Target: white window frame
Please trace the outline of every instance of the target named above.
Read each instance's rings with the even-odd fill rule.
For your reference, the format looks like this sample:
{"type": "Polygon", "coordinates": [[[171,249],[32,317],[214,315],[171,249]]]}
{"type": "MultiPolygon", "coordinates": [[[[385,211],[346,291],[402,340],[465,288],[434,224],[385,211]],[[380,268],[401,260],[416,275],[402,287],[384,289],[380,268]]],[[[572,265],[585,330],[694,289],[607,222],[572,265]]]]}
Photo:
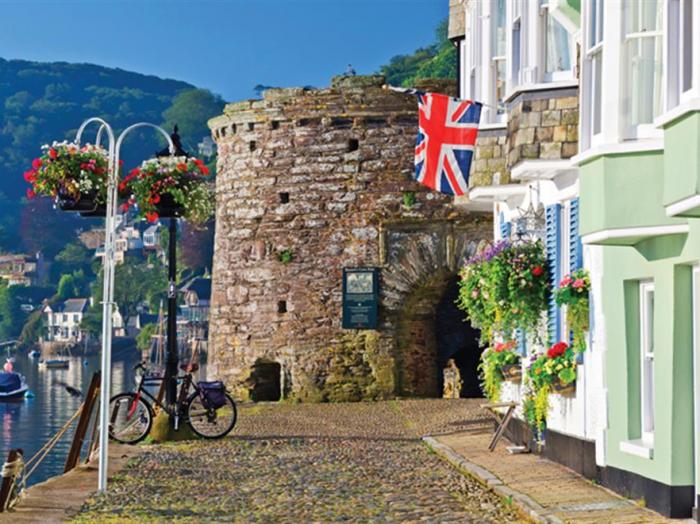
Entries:
{"type": "Polygon", "coordinates": [[[603,98],[603,64],[605,15],[604,0],[589,0],[582,5],[584,29],[582,33],[582,52],[581,93],[580,97],[581,117],[580,122],[581,150],[603,143],[603,112],[602,108],[603,98]],[[596,14],[596,25],[593,29],[593,15],[594,9],[596,14]],[[598,130],[596,131],[596,118],[598,122],[598,130]],[[597,78],[600,73],[601,79],[597,78]]]}
{"type": "Polygon", "coordinates": [[[664,42],[665,76],[664,80],[665,92],[664,109],[668,111],[681,104],[687,102],[698,94],[693,92],[695,87],[694,70],[698,68],[697,63],[697,55],[694,51],[694,33],[697,29],[693,19],[696,11],[700,6],[696,0],[665,0],[665,20],[664,24],[665,34],[664,42]],[[685,60],[690,60],[690,77],[685,77],[685,60]],[[688,20],[686,7],[690,7],[693,13],[688,20]],[[686,38],[688,31],[691,39],[686,38]],[[687,80],[688,87],[683,89],[687,80]]]}
{"type": "Polygon", "coordinates": [[[653,447],[654,437],[654,330],[655,315],[654,310],[655,297],[654,296],[654,281],[641,281],[639,286],[640,298],[640,387],[641,413],[641,439],[643,444],[648,447],[653,447]]]}
{"type": "MultiPolygon", "coordinates": [[[[565,26],[561,26],[567,31],[569,44],[569,61],[571,65],[571,69],[549,73],[546,70],[546,63],[548,19],[551,17],[549,10],[548,0],[544,0],[538,7],[538,11],[537,15],[538,21],[537,39],[538,53],[537,68],[540,72],[538,81],[542,83],[551,83],[575,80],[575,74],[574,70],[576,63],[576,44],[574,39],[565,26]]],[[[531,41],[528,45],[532,45],[531,41]]]]}
{"type": "MultiPolygon", "coordinates": [[[[655,138],[663,135],[656,128],[654,121],[659,115],[652,117],[652,122],[639,124],[628,124],[625,118],[629,118],[631,114],[631,107],[626,107],[625,101],[631,101],[631,94],[630,83],[632,79],[627,74],[626,68],[628,67],[630,60],[626,53],[627,43],[631,41],[652,38],[659,38],[662,46],[664,45],[663,30],[663,19],[661,25],[661,30],[628,33],[626,28],[627,12],[633,5],[639,5],[636,0],[625,0],[617,6],[621,11],[621,31],[620,54],[621,66],[625,71],[620,71],[623,80],[620,84],[623,94],[620,99],[621,103],[617,111],[626,117],[622,119],[623,129],[623,135],[625,139],[655,138]]],[[[655,0],[663,5],[661,16],[665,18],[666,8],[662,0],[655,0]]],[[[662,68],[660,87],[663,91],[664,81],[662,68]]],[[[663,108],[663,92],[660,95],[663,108]]],[[[663,48],[662,50],[662,66],[663,68],[663,48]]],[[[660,114],[664,111],[660,109],[660,114]]],[[[615,4],[610,2],[606,4],[615,4]]]]}
{"type": "Polygon", "coordinates": [[[505,124],[507,120],[507,112],[505,108],[505,100],[506,96],[508,71],[507,48],[508,21],[507,16],[507,0],[503,0],[504,36],[505,40],[503,54],[497,56],[494,44],[497,37],[498,9],[498,0],[491,0],[483,4],[487,11],[484,15],[485,21],[483,28],[485,47],[485,61],[488,65],[488,74],[485,78],[484,84],[485,102],[491,106],[487,108],[487,122],[493,124],[505,124]],[[498,96],[498,64],[503,61],[504,76],[503,81],[504,83],[501,100],[498,96]]]}

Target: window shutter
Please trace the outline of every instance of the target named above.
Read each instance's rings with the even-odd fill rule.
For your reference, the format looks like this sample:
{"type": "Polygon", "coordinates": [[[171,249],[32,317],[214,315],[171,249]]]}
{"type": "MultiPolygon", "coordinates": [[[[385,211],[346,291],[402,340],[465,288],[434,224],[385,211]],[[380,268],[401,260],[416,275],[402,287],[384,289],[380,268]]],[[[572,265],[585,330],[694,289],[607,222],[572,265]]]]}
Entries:
{"type": "MultiPolygon", "coordinates": [[[[560,272],[560,241],[561,237],[560,224],[560,216],[561,204],[555,204],[546,208],[546,232],[545,241],[546,257],[549,268],[552,291],[556,289],[558,285],[560,272]]],[[[554,343],[561,340],[560,310],[555,301],[553,292],[549,297],[548,320],[548,328],[550,343],[554,343]]]]}
{"type": "Polygon", "coordinates": [[[504,217],[504,213],[502,211],[499,216],[500,230],[500,234],[501,240],[506,240],[510,239],[511,233],[511,222],[506,222],[504,217]]]}
{"type": "Polygon", "coordinates": [[[579,198],[571,200],[570,207],[570,218],[569,223],[570,229],[569,233],[570,241],[570,264],[572,272],[583,267],[583,251],[581,239],[579,233],[579,198]]]}
{"type": "Polygon", "coordinates": [[[517,343],[517,351],[521,356],[526,356],[527,352],[526,341],[526,333],[524,329],[518,328],[515,332],[515,339],[517,343]]]}

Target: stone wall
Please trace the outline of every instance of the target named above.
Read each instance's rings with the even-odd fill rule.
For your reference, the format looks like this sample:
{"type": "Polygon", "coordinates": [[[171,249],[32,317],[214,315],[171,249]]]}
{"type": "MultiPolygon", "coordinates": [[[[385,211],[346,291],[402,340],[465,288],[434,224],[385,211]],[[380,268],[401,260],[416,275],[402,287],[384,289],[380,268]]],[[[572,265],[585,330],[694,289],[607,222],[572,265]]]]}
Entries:
{"type": "Polygon", "coordinates": [[[554,89],[521,93],[508,102],[508,116],[506,149],[507,153],[507,166],[509,170],[521,161],[531,159],[567,159],[577,154],[578,148],[578,88],[554,89]]]}
{"type": "Polygon", "coordinates": [[[491,238],[491,217],[454,208],[450,197],[426,190],[413,181],[413,152],[417,128],[416,98],[381,89],[383,77],[338,77],[327,90],[270,89],[262,99],[228,104],[223,115],[209,121],[219,152],[216,198],[216,230],[211,311],[209,369],[212,375],[222,377],[244,398],[250,394],[253,366],[280,363],[283,396],[307,400],[353,400],[401,395],[437,396],[435,346],[429,341],[419,345],[408,333],[421,326],[430,340],[430,308],[465,255],[472,253],[481,240],[491,238]],[[372,266],[383,268],[379,331],[351,331],[341,329],[342,268],[372,266]],[[407,298],[422,302],[423,315],[405,306],[407,298]]]}

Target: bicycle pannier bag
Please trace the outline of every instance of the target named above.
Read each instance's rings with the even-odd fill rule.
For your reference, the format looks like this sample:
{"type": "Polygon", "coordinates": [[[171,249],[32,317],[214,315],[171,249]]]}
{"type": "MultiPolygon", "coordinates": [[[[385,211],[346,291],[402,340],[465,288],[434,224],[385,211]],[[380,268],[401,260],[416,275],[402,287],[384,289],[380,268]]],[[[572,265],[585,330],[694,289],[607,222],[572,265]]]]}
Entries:
{"type": "Polygon", "coordinates": [[[198,382],[198,387],[202,390],[203,396],[203,404],[206,409],[217,409],[225,405],[227,401],[225,394],[225,387],[222,381],[204,382],[198,382]]]}

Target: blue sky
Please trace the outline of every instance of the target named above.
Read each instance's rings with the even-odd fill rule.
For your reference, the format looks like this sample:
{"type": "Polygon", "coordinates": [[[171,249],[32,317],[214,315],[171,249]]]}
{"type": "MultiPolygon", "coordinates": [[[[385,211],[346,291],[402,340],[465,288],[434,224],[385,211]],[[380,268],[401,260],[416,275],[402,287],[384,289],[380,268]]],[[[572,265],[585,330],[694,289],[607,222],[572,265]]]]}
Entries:
{"type": "Polygon", "coordinates": [[[342,73],[351,62],[359,74],[374,72],[394,55],[409,53],[418,47],[432,43],[435,27],[447,14],[448,0],[99,0],[68,1],[0,0],[0,58],[45,61],[87,62],[187,81],[220,94],[229,101],[253,96],[252,87],[259,83],[276,86],[327,85],[331,76],[342,73]]]}

